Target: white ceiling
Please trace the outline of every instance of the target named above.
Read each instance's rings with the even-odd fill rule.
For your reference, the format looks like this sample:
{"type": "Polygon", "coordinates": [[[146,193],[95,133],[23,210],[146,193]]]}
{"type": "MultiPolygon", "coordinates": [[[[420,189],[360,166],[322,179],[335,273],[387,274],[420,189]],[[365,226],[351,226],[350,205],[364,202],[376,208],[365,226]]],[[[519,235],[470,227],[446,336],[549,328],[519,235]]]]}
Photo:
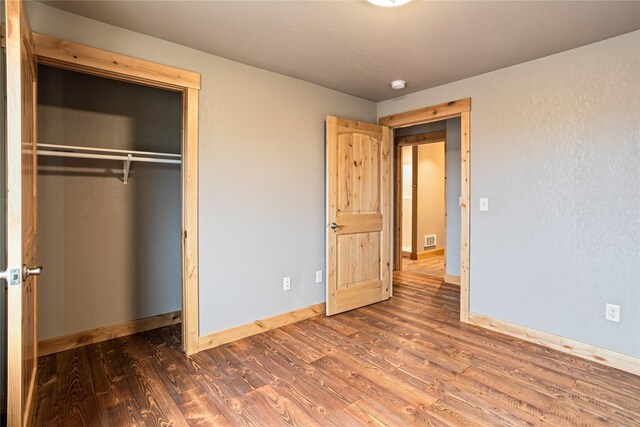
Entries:
{"type": "Polygon", "coordinates": [[[381,8],[363,1],[44,1],[49,5],[93,19],[170,41],[243,63],[297,78],[370,100],[379,101],[520,63],[640,29],[640,2],[589,1],[519,2],[451,2],[415,1],[397,8],[381,8]],[[409,82],[405,90],[395,91],[390,88],[390,80],[403,79],[409,82]]]}

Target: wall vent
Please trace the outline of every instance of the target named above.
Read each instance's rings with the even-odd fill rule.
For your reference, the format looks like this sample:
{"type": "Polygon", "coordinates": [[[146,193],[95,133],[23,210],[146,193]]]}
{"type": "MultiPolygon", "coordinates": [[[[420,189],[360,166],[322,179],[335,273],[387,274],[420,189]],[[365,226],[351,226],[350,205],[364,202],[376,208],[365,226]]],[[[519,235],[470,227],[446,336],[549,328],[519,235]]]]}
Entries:
{"type": "Polygon", "coordinates": [[[436,246],[436,235],[425,235],[424,238],[424,247],[431,247],[436,246]]]}

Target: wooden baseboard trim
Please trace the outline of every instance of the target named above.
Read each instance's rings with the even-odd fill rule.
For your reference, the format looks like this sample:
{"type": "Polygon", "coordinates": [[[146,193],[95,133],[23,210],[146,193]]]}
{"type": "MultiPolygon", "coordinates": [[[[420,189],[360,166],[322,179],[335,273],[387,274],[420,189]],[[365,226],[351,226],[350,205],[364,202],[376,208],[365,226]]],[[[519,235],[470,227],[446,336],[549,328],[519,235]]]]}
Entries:
{"type": "Polygon", "coordinates": [[[444,253],[444,248],[439,248],[441,249],[435,249],[427,251],[416,253],[411,252],[409,256],[411,260],[421,260],[430,257],[438,255],[443,255],[444,253]]]}
{"type": "Polygon", "coordinates": [[[460,284],[460,276],[445,274],[444,277],[444,281],[447,283],[457,285],[459,286],[460,284]]]}
{"type": "Polygon", "coordinates": [[[38,355],[43,356],[88,345],[145,331],[175,324],[180,323],[182,319],[180,310],[168,313],[97,328],[39,341],[38,346],[38,355]]]}
{"type": "Polygon", "coordinates": [[[325,313],[325,303],[320,303],[299,309],[256,321],[213,333],[199,338],[199,347],[200,351],[215,347],[227,343],[258,334],[319,315],[325,313]]]}
{"type": "Polygon", "coordinates": [[[594,345],[588,344],[542,331],[530,328],[480,314],[469,312],[469,323],[488,329],[551,348],[575,356],[599,363],[637,375],[640,375],[640,358],[635,357],[602,348],[594,345]]]}

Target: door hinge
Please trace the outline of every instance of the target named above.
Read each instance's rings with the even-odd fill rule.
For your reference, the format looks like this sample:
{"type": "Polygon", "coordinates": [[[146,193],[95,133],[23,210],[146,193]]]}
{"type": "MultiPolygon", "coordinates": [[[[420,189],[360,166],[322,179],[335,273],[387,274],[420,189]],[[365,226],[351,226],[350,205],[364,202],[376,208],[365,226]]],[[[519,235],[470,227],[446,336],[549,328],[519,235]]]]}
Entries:
{"type": "Polygon", "coordinates": [[[184,239],[187,239],[187,232],[188,231],[184,230],[184,239]]]}
{"type": "Polygon", "coordinates": [[[9,284],[10,285],[19,285],[21,282],[21,271],[18,267],[13,269],[9,269],[0,273],[0,279],[5,279],[9,284]]]}

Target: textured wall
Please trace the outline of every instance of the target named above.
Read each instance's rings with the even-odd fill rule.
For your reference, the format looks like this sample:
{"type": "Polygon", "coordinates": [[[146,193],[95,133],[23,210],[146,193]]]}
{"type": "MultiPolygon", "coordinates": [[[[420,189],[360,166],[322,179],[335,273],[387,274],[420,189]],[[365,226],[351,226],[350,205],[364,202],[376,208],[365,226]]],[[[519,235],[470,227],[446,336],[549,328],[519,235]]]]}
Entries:
{"type": "Polygon", "coordinates": [[[378,115],[382,116],[466,97],[472,97],[471,130],[471,307],[472,311],[634,356],[640,355],[640,161],[640,31],[555,55],[387,101],[378,104],[378,115]],[[621,323],[606,322],[604,316],[606,302],[621,305],[621,323]],[[479,212],[478,200],[481,196],[490,198],[490,212],[479,212]]]}
{"type": "Polygon", "coordinates": [[[315,284],[315,271],[323,269],[325,261],[325,225],[324,122],[326,115],[337,115],[370,122],[376,120],[376,104],[298,80],[244,65],[171,43],[63,12],[32,1],[28,5],[32,26],[35,31],[113,51],[202,73],[202,88],[200,95],[200,200],[200,331],[202,335],[325,301],[325,286],[315,284]],[[283,276],[291,276],[291,291],[282,292],[283,276]]]}
{"type": "MultiPolygon", "coordinates": [[[[89,159],[67,159],[39,156],[39,262],[45,266],[45,272],[39,280],[38,325],[39,340],[181,309],[180,166],[133,162],[127,186],[122,183],[122,162],[89,159]]],[[[39,142],[43,143],[180,153],[182,102],[180,94],[52,68],[39,66],[38,119],[39,142]]]]}

